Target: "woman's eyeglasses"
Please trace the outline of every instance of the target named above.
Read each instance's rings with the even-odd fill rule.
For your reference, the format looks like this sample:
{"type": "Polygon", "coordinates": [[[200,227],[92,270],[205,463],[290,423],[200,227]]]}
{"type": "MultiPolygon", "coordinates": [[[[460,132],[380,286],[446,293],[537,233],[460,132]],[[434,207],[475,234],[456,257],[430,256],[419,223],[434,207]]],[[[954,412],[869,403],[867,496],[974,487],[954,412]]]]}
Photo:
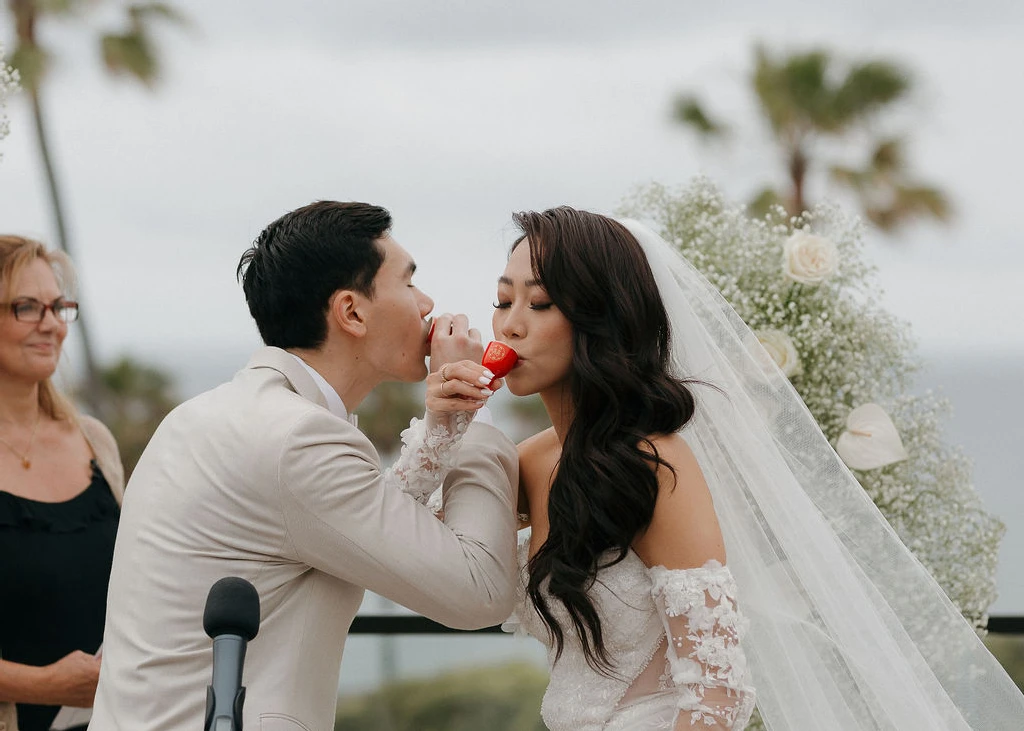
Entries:
{"type": "Polygon", "coordinates": [[[4,304],[10,309],[17,321],[35,324],[42,322],[47,311],[51,311],[58,320],[67,323],[77,320],[79,312],[79,306],[77,302],[59,297],[49,304],[44,303],[34,298],[20,298],[4,304]]]}

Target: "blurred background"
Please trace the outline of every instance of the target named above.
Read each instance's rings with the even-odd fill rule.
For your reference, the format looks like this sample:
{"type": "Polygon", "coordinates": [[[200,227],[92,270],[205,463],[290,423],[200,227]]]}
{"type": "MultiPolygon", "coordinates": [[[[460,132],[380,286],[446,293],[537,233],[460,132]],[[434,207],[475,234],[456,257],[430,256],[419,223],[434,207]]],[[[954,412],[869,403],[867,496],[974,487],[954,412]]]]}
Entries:
{"type": "MultiPolygon", "coordinates": [[[[974,460],[974,483],[988,509],[1005,522],[993,615],[1024,615],[1024,448],[1024,249],[1018,216],[1024,149],[1019,71],[1024,65],[1024,4],[1011,0],[932,4],[925,10],[915,0],[864,0],[860,3],[738,0],[724,7],[671,0],[542,0],[454,2],[310,0],[182,0],[161,4],[76,0],[5,0],[0,13],[0,42],[21,71],[24,90],[7,100],[10,135],[0,143],[0,230],[67,246],[78,267],[83,317],[67,340],[63,381],[115,430],[131,463],[160,419],[175,403],[230,378],[260,344],[234,275],[239,256],[266,224],[283,213],[317,199],[361,200],[387,206],[396,218],[394,235],[418,260],[417,282],[442,311],[465,311],[487,336],[495,282],[513,237],[511,212],[567,204],[611,214],[634,189],[653,181],[676,187],[703,173],[738,203],[834,201],[869,220],[868,245],[890,312],[911,323],[925,365],[915,389],[936,389],[953,403],[946,436],[974,460]],[[820,113],[811,126],[779,124],[786,112],[757,79],[818,69],[818,84],[841,84],[855,70],[884,91],[820,113]]],[[[338,728],[433,728],[423,721],[407,726],[400,699],[429,696],[437,708],[462,707],[470,728],[535,729],[545,659],[537,643],[503,636],[354,637],[345,652],[338,728]]],[[[362,423],[384,453],[417,405],[417,389],[384,389],[359,408],[362,423]]],[[[536,412],[499,394],[493,399],[498,422],[519,439],[537,428],[536,412]]],[[[1021,637],[994,637],[1003,662],[1024,665],[1021,637]]],[[[401,611],[370,595],[366,612],[401,611]]]]}

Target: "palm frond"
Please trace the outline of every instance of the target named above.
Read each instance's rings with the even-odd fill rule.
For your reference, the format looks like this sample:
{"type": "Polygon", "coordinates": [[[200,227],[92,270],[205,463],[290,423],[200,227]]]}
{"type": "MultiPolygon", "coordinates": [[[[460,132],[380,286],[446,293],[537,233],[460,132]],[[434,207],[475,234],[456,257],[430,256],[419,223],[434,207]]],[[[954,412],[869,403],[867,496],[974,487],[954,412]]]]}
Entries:
{"type": "Polygon", "coordinates": [[[133,23],[143,24],[149,22],[153,19],[161,19],[183,25],[188,24],[188,19],[186,15],[168,4],[159,2],[144,2],[131,4],[126,11],[133,23]]]}
{"type": "Polygon", "coordinates": [[[900,173],[907,167],[903,141],[896,138],[886,138],[878,142],[870,157],[870,167],[877,172],[891,175],[900,173]]]}
{"type": "Polygon", "coordinates": [[[843,81],[835,91],[833,106],[837,116],[843,125],[858,121],[874,113],[881,108],[898,100],[909,91],[911,83],[909,73],[903,68],[893,63],[880,60],[872,60],[855,66],[850,69],[843,81]]]}
{"type": "Polygon", "coordinates": [[[709,116],[694,95],[678,95],[673,106],[673,118],[677,121],[688,126],[704,138],[721,137],[727,133],[728,129],[725,124],[709,116]]]}
{"type": "Polygon", "coordinates": [[[101,49],[105,65],[112,73],[130,75],[148,86],[155,82],[159,71],[157,58],[145,34],[137,31],[130,31],[124,34],[106,34],[101,39],[101,49]]]}

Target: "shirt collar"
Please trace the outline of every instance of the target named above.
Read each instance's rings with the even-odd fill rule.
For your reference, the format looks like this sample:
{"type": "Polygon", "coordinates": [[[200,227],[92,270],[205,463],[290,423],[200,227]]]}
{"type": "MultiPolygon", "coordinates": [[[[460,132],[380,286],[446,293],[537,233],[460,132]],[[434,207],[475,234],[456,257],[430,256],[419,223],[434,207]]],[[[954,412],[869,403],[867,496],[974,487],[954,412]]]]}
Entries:
{"type": "Polygon", "coordinates": [[[341,398],[336,391],[327,381],[323,376],[303,360],[291,352],[287,353],[292,356],[311,376],[323,395],[326,401],[328,409],[332,414],[357,426],[358,417],[354,414],[349,414],[345,405],[341,398]]]}

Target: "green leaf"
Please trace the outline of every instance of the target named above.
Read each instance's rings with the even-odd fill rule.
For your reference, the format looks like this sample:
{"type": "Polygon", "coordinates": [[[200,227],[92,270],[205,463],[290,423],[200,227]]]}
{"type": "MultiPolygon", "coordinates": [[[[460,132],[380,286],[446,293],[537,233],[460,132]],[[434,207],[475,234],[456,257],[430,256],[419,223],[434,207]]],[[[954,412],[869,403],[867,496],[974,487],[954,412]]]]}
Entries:
{"type": "Polygon", "coordinates": [[[145,35],[139,32],[133,31],[125,34],[106,34],[101,39],[102,54],[107,69],[115,74],[122,73],[132,76],[147,85],[151,85],[155,82],[158,72],[157,59],[145,35]]]}
{"type": "Polygon", "coordinates": [[[722,123],[711,118],[704,110],[697,99],[691,95],[679,95],[675,101],[673,111],[674,119],[692,128],[701,136],[707,138],[724,136],[727,132],[727,127],[722,123]]]}
{"type": "Polygon", "coordinates": [[[37,45],[20,42],[8,59],[8,63],[19,72],[21,85],[26,90],[37,90],[49,67],[51,59],[49,54],[37,45]]]}
{"type": "Polygon", "coordinates": [[[784,206],[783,199],[773,187],[769,186],[764,188],[755,196],[751,200],[747,206],[748,213],[753,218],[759,219],[763,218],[767,215],[777,206],[784,206]]]}
{"type": "Polygon", "coordinates": [[[134,24],[142,25],[149,22],[151,18],[158,18],[184,25],[188,23],[187,16],[166,3],[153,2],[131,4],[127,10],[130,18],[134,24]]]}
{"type": "Polygon", "coordinates": [[[906,163],[902,140],[890,138],[878,142],[872,155],[870,165],[872,169],[880,173],[891,174],[898,174],[906,168],[906,163]]]}
{"type": "Polygon", "coordinates": [[[834,109],[838,119],[845,125],[862,119],[897,101],[907,93],[910,87],[909,73],[898,65],[884,61],[875,60],[863,63],[852,68],[836,91],[834,99],[834,109]]]}

